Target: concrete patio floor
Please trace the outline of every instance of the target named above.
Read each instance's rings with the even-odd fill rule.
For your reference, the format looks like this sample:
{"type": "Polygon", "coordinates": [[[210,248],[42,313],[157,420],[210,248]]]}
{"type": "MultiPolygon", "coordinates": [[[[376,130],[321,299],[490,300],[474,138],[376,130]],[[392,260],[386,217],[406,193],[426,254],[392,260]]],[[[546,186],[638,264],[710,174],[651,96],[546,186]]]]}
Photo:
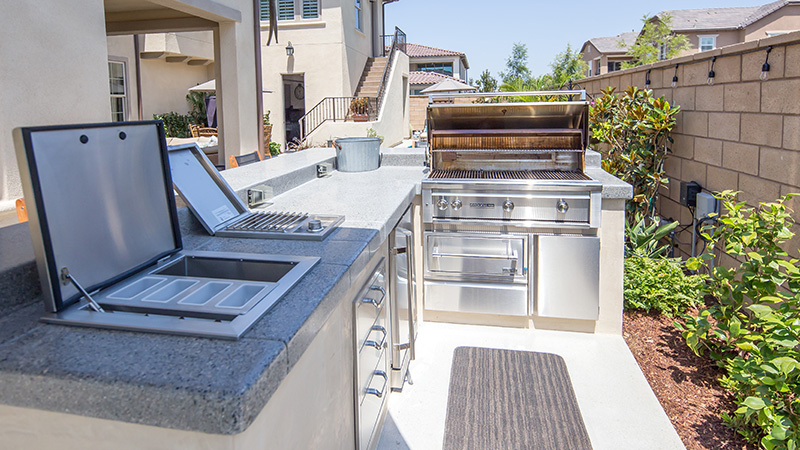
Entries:
{"type": "Polygon", "coordinates": [[[406,386],[402,393],[394,393],[389,400],[389,412],[377,449],[436,449],[442,447],[452,357],[455,347],[470,346],[556,353],[564,358],[589,436],[594,450],[647,449],[684,449],[683,445],[621,336],[479,326],[423,322],[419,331],[416,360],[412,362],[411,368],[414,384],[406,386]]]}

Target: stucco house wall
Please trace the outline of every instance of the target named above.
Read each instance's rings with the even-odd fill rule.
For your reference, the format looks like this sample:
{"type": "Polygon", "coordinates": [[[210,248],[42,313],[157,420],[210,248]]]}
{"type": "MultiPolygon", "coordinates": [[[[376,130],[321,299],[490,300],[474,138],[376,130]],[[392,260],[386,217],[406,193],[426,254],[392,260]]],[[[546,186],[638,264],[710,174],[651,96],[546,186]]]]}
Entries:
{"type": "MultiPolygon", "coordinates": [[[[121,34],[131,39],[132,32],[126,33],[123,27],[140,27],[144,22],[131,19],[135,14],[123,11],[115,12],[114,21],[107,23],[106,6],[102,0],[85,0],[78,9],[73,3],[54,0],[42,0],[35,2],[3,2],[4,10],[13,10],[13,14],[0,14],[0,41],[15,45],[0,45],[0,111],[0,211],[13,215],[14,201],[23,196],[11,131],[16,127],[25,126],[96,122],[108,122],[111,114],[108,63],[110,54],[107,34],[121,34]]],[[[219,105],[219,112],[225,124],[221,138],[223,149],[228,154],[251,152],[258,147],[258,130],[260,122],[257,112],[255,91],[254,28],[253,4],[250,0],[160,0],[157,5],[145,3],[154,8],[164,8],[192,17],[193,23],[207,24],[209,30],[214,29],[215,60],[220,70],[217,75],[218,93],[223,93],[226,100],[219,105]]],[[[177,26],[180,22],[158,21],[162,27],[177,26]]],[[[119,2],[117,7],[138,6],[133,2],[119,2]]],[[[128,74],[133,81],[133,67],[129,63],[128,74]]],[[[132,53],[122,53],[132,64],[132,53]]]]}
{"type": "Polygon", "coordinates": [[[320,16],[315,19],[301,19],[296,15],[294,20],[278,21],[278,43],[273,42],[267,47],[269,21],[261,21],[263,90],[264,109],[270,111],[270,120],[273,125],[272,140],[285,146],[284,75],[302,74],[305,88],[304,103],[306,113],[325,97],[351,97],[355,91],[368,58],[373,56],[373,36],[381,34],[382,19],[380,3],[362,2],[362,31],[356,29],[355,7],[353,0],[330,0],[321,2],[320,16]],[[290,41],[294,50],[293,56],[286,56],[286,47],[290,41]],[[373,17],[377,20],[377,27],[372,24],[373,17]]]}
{"type": "Polygon", "coordinates": [[[461,80],[467,83],[467,69],[464,65],[460,56],[439,56],[435,57],[415,57],[410,62],[410,71],[419,71],[418,64],[432,63],[437,62],[452,63],[453,67],[453,77],[461,80]]]}

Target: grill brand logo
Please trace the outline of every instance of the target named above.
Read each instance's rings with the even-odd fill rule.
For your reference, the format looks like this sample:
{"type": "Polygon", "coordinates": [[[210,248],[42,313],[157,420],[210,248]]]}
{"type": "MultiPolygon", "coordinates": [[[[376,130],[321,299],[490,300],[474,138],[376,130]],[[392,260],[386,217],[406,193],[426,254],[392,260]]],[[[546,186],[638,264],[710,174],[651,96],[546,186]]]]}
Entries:
{"type": "Polygon", "coordinates": [[[469,206],[475,208],[494,208],[495,204],[494,203],[476,202],[471,202],[470,201],[469,206]]]}

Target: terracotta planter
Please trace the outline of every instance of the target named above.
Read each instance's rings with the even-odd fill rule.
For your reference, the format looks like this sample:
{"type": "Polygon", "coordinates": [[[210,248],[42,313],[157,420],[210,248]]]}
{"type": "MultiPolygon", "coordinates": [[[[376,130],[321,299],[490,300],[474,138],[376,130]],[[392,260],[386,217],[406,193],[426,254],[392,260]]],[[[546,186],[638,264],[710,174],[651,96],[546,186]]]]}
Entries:
{"type": "Polygon", "coordinates": [[[369,115],[366,113],[361,114],[355,113],[353,113],[352,117],[355,122],[365,122],[369,121],[369,115]]]}

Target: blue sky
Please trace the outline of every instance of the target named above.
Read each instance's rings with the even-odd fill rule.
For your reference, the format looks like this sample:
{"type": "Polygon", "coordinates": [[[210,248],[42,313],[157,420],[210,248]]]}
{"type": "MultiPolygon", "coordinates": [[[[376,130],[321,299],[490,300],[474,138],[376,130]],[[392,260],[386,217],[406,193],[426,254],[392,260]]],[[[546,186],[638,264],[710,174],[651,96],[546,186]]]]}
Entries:
{"type": "Polygon", "coordinates": [[[484,69],[489,69],[495,78],[504,67],[514,42],[527,44],[529,57],[528,65],[536,76],[550,71],[549,65],[556,54],[564,50],[568,44],[579,50],[583,43],[592,37],[609,36],[641,29],[641,18],[646,14],[652,15],[663,10],[755,6],[770,2],[731,0],[676,0],[665,2],[624,0],[620,1],[547,1],[497,0],[493,1],[461,0],[400,0],[385,6],[387,32],[397,26],[407,34],[409,42],[464,52],[470,64],[469,77],[477,78],[484,69]]]}

